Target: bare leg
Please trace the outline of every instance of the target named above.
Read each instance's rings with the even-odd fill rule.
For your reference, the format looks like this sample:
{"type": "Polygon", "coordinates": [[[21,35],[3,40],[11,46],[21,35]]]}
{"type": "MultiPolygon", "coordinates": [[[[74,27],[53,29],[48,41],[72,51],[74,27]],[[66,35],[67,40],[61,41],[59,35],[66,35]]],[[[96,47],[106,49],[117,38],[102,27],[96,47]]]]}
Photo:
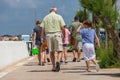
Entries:
{"type": "Polygon", "coordinates": [[[87,71],[90,72],[91,72],[90,69],[90,61],[86,61],[87,71]]]}
{"type": "Polygon", "coordinates": [[[75,58],[76,51],[74,50],[72,51],[73,55],[73,62],[76,62],[76,56],[75,58]]]}
{"type": "MultiPolygon", "coordinates": [[[[61,57],[60,62],[63,62],[62,56],[63,58],[64,53],[61,53],[61,57]]],[[[59,55],[58,56],[59,58],[59,55]]]]}
{"type": "Polygon", "coordinates": [[[59,50],[58,55],[56,65],[55,71],[58,72],[60,71],[60,66],[61,54],[64,52],[60,51],[59,50]]]}
{"type": "Polygon", "coordinates": [[[77,61],[80,62],[81,53],[81,49],[79,47],[77,54],[77,61]]]}
{"type": "Polygon", "coordinates": [[[75,50],[71,51],[73,52],[73,58],[75,58],[75,55],[76,51],[75,50]]]}
{"type": "Polygon", "coordinates": [[[46,56],[47,62],[50,62],[50,58],[49,53],[50,55],[49,50],[50,49],[47,49],[45,50],[46,54],[45,52],[46,56]]]}
{"type": "Polygon", "coordinates": [[[64,58],[66,62],[68,56],[67,51],[67,47],[64,47],[64,58]]]}
{"type": "Polygon", "coordinates": [[[93,59],[92,60],[92,61],[96,66],[97,62],[95,58],[93,59]]]}
{"type": "Polygon", "coordinates": [[[91,60],[93,61],[92,62],[96,65],[96,71],[98,72],[100,68],[98,64],[97,63],[96,58],[95,58],[91,60]]]}
{"type": "Polygon", "coordinates": [[[48,64],[50,61],[49,53],[47,53],[46,51],[46,57],[48,64]]]}
{"type": "Polygon", "coordinates": [[[38,65],[41,65],[41,46],[37,46],[38,50],[38,61],[39,61],[38,65]]]}
{"type": "Polygon", "coordinates": [[[63,52],[61,51],[59,52],[58,53],[57,61],[60,62],[63,52]]]}
{"type": "Polygon", "coordinates": [[[46,59],[46,52],[44,50],[42,53],[42,63],[43,67],[46,59]]]}
{"type": "Polygon", "coordinates": [[[54,70],[55,68],[55,52],[50,52],[50,56],[53,67],[54,70]]]}

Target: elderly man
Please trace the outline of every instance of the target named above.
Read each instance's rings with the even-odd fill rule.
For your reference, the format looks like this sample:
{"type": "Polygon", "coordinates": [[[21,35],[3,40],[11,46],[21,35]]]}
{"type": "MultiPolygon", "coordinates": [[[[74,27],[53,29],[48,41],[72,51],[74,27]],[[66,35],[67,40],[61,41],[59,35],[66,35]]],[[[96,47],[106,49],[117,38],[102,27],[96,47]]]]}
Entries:
{"type": "Polygon", "coordinates": [[[56,7],[52,7],[50,10],[50,13],[44,17],[43,22],[42,20],[41,26],[42,26],[44,31],[45,31],[47,41],[50,52],[50,55],[52,63],[53,66],[52,71],[59,72],[60,68],[60,63],[61,55],[63,51],[62,35],[62,30],[64,30],[65,23],[62,17],[63,16],[58,15],[57,12],[57,8],[56,7]],[[55,60],[55,52],[59,53],[58,54],[57,56],[57,60],[56,62],[55,60]],[[55,65],[55,61],[56,63],[55,65]]]}

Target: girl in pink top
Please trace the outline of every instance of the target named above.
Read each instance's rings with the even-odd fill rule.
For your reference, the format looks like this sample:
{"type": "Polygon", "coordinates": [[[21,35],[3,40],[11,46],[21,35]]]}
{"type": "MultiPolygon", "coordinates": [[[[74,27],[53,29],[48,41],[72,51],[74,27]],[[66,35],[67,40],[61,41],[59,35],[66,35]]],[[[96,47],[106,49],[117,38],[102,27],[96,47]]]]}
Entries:
{"type": "Polygon", "coordinates": [[[69,44],[69,39],[70,31],[66,28],[68,27],[64,26],[63,38],[63,42],[64,52],[63,51],[64,55],[65,63],[67,63],[67,53],[68,49],[67,48],[69,44]]]}

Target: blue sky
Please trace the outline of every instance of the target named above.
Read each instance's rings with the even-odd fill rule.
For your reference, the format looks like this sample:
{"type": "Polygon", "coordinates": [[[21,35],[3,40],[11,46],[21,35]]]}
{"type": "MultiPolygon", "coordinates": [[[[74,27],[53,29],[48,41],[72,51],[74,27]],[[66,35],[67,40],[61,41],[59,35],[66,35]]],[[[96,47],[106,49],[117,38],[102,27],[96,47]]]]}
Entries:
{"type": "Polygon", "coordinates": [[[81,8],[79,4],[78,0],[0,0],[0,35],[8,34],[12,35],[25,34],[32,34],[32,31],[35,25],[35,20],[42,20],[46,14],[47,15],[49,12],[49,10],[51,6],[56,6],[58,9],[58,13],[62,15],[67,25],[69,25],[71,22],[74,16],[75,16],[76,10],[81,8]]]}
{"type": "MultiPolygon", "coordinates": [[[[35,25],[35,20],[42,20],[46,14],[47,15],[49,12],[49,10],[51,6],[56,6],[58,9],[58,13],[62,15],[67,25],[69,25],[70,24],[72,20],[75,15],[76,11],[79,9],[81,9],[81,7],[78,1],[79,0],[0,0],[0,35],[8,34],[12,35],[27,34],[32,34],[33,29],[35,25]]],[[[120,0],[118,0],[117,5],[119,5],[120,1],[120,0]]]]}

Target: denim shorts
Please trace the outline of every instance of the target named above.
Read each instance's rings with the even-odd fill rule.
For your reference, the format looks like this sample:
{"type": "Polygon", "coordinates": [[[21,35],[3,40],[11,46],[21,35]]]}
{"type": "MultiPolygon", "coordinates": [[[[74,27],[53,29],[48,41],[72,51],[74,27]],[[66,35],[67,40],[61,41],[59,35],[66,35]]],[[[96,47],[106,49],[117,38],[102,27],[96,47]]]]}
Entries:
{"type": "Polygon", "coordinates": [[[39,46],[42,45],[41,40],[36,40],[35,43],[35,45],[39,46]]]}
{"type": "Polygon", "coordinates": [[[64,47],[68,47],[70,45],[68,44],[63,44],[64,47]]]}

